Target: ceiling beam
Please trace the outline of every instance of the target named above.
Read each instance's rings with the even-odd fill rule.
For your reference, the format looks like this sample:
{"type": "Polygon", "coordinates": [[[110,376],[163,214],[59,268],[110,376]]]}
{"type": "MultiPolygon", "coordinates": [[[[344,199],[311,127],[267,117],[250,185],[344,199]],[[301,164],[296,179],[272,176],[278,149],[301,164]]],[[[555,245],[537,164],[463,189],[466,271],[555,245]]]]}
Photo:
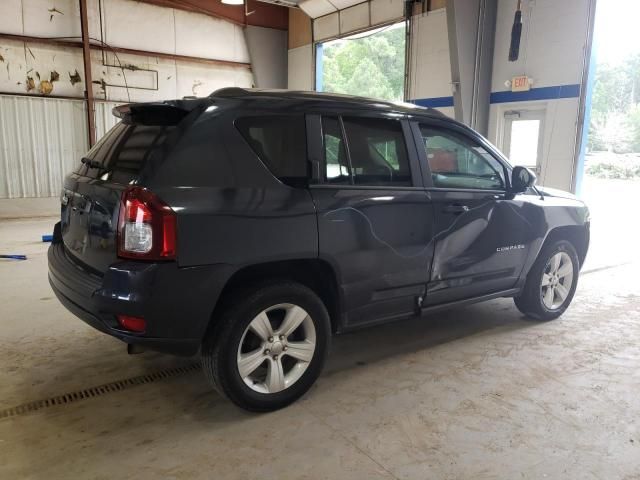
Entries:
{"type": "Polygon", "coordinates": [[[140,0],[145,3],[187,11],[204,14],[229,21],[242,26],[247,25],[258,26],[283,30],[288,30],[288,8],[255,0],[246,0],[248,3],[247,8],[252,14],[246,17],[244,5],[232,5],[222,4],[220,0],[140,0]]]}

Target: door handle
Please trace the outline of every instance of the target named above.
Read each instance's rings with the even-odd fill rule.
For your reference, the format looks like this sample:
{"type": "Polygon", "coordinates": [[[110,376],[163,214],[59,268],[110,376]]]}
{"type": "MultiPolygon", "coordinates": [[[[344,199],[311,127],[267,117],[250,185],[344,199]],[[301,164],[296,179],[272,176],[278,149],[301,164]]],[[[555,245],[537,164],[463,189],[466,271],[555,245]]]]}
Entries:
{"type": "Polygon", "coordinates": [[[469,211],[469,207],[467,205],[455,204],[452,204],[448,205],[443,208],[443,212],[446,213],[461,214],[469,211]]]}

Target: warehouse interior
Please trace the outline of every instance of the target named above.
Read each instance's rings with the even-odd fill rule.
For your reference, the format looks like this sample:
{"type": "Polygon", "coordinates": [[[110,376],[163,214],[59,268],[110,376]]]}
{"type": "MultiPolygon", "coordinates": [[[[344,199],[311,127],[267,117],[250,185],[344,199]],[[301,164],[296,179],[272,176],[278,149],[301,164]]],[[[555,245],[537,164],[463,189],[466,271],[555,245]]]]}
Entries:
{"type": "Polygon", "coordinates": [[[0,478],[389,478],[640,478],[639,372],[640,300],[638,226],[632,211],[640,185],[640,47],[632,22],[640,10],[631,0],[226,0],[2,0],[0,14],[0,255],[25,255],[25,259],[0,258],[2,334],[0,338],[0,478]],[[372,96],[435,109],[479,131],[512,161],[535,171],[540,185],[574,193],[588,204],[591,214],[591,244],[573,305],[558,321],[529,322],[506,297],[334,337],[329,363],[316,385],[298,402],[274,413],[245,413],[213,391],[199,370],[199,360],[150,352],[128,356],[124,344],[85,325],[58,303],[47,281],[47,239],[59,218],[62,181],[88,150],[118,122],[112,108],[123,104],[205,96],[223,87],[300,90],[372,96]],[[512,59],[514,12],[522,12],[518,54],[512,59]],[[347,48],[362,52],[368,63],[340,64],[347,48]]]}

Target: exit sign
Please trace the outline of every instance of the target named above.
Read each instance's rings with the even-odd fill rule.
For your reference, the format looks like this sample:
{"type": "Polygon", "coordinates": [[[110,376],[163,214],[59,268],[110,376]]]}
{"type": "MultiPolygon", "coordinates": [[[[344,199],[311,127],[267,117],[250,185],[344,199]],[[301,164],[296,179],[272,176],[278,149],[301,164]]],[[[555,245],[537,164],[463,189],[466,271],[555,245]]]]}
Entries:
{"type": "Polygon", "coordinates": [[[512,78],[511,87],[512,92],[516,92],[529,91],[531,87],[530,82],[528,76],[517,76],[512,78]]]}

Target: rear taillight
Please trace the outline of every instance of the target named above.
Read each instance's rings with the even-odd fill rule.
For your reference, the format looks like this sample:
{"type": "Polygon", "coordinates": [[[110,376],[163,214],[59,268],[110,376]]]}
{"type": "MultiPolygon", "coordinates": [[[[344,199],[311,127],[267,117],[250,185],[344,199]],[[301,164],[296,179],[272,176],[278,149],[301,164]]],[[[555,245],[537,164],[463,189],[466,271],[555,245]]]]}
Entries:
{"type": "Polygon", "coordinates": [[[174,211],[150,191],[140,187],[129,187],[123,192],[121,202],[118,229],[118,256],[126,258],[153,260],[170,260],[176,258],[176,216],[174,211]]]}
{"type": "Polygon", "coordinates": [[[117,319],[119,324],[123,329],[139,333],[143,333],[146,328],[146,322],[144,318],[127,315],[117,315],[117,319]]]}

